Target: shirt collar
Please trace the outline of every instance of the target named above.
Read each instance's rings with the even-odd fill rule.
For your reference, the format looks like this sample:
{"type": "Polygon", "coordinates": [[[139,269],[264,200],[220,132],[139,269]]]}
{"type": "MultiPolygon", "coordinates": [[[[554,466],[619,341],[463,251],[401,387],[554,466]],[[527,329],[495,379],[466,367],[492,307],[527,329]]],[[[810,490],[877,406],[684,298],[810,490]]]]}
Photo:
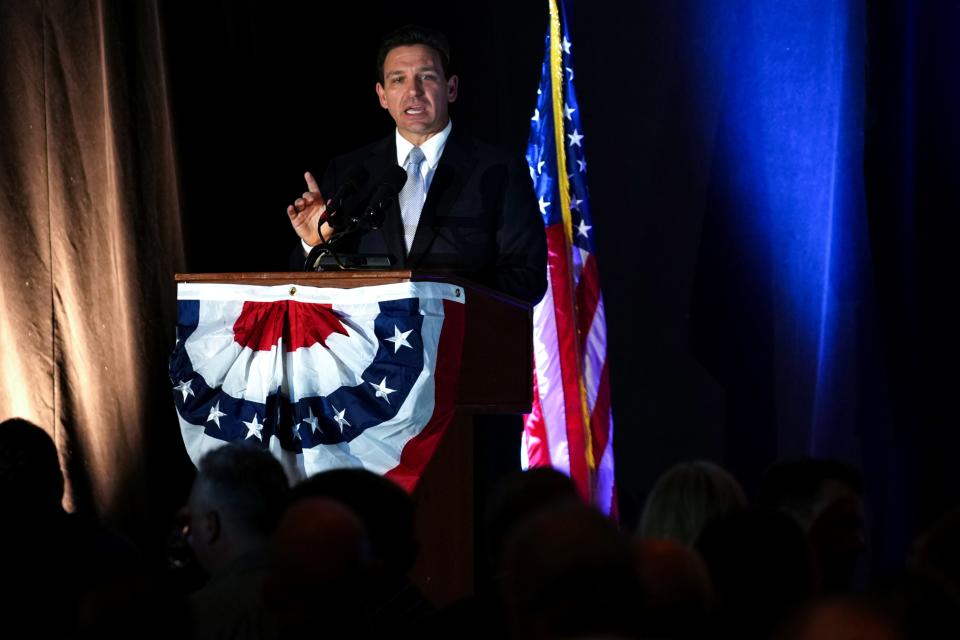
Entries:
{"type": "MultiPolygon", "coordinates": [[[[431,170],[435,169],[439,161],[452,128],[452,120],[448,119],[448,122],[444,129],[424,142],[420,147],[425,157],[426,162],[431,170]]],[[[401,135],[397,129],[396,136],[397,162],[399,166],[403,166],[411,149],[415,146],[401,135]]]]}

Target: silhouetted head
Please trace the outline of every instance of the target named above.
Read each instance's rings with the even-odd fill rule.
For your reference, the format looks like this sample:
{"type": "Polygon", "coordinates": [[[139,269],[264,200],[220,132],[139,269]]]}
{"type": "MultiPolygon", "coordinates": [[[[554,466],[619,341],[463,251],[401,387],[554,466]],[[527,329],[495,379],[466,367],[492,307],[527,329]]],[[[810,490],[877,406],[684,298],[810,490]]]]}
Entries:
{"type": "Polygon", "coordinates": [[[619,532],[612,522],[592,508],[581,503],[567,501],[545,507],[522,521],[508,534],[504,550],[502,587],[505,610],[515,637],[542,638],[571,637],[588,637],[607,634],[631,636],[638,622],[637,617],[642,604],[640,584],[635,573],[632,550],[628,539],[619,532]]]}
{"type": "Polygon", "coordinates": [[[0,508],[6,513],[14,513],[22,515],[37,515],[61,513],[64,488],[64,482],[55,445],[48,433],[38,426],[24,419],[14,418],[0,423],[0,508]]]}
{"type": "Polygon", "coordinates": [[[675,540],[650,538],[635,538],[633,543],[637,572],[641,582],[645,604],[641,617],[643,637],[700,637],[704,634],[707,615],[713,610],[713,591],[708,571],[700,555],[694,550],[675,540]]]}
{"type": "Polygon", "coordinates": [[[960,507],[954,507],[941,515],[927,530],[919,539],[914,553],[913,564],[919,570],[938,575],[951,584],[954,589],[960,592],[960,507]]]}
{"type": "Polygon", "coordinates": [[[821,511],[837,500],[850,498],[861,499],[864,489],[862,476],[857,469],[841,461],[816,458],[802,458],[779,461],[766,470],[762,481],[759,499],[761,505],[783,509],[795,517],[805,530],[809,531],[821,511]]]}
{"type": "Polygon", "coordinates": [[[721,617],[727,633],[741,633],[751,636],[766,634],[789,613],[806,603],[813,593],[813,568],[807,539],[797,522],[779,510],[751,506],[716,517],[705,526],[696,545],[710,573],[721,617]]]}
{"type": "Polygon", "coordinates": [[[363,633],[366,623],[362,593],[369,546],[362,522],[350,509],[336,501],[326,498],[307,497],[293,502],[281,519],[271,539],[268,573],[264,583],[264,598],[270,608],[278,615],[285,637],[295,637],[299,634],[344,637],[349,630],[351,638],[363,633]]]}
{"type": "Polygon", "coordinates": [[[960,638],[960,618],[957,614],[960,609],[960,594],[942,575],[909,569],[896,575],[886,576],[873,582],[864,592],[863,598],[874,610],[883,612],[884,616],[892,620],[901,637],[905,639],[924,638],[960,638]]]}
{"type": "Polygon", "coordinates": [[[279,462],[268,451],[242,444],[227,444],[205,454],[199,463],[197,475],[184,513],[188,526],[187,539],[204,569],[209,573],[227,564],[239,555],[265,544],[288,503],[289,490],[287,478],[279,462]]]}
{"type": "Polygon", "coordinates": [[[327,471],[311,476],[293,488],[293,501],[309,497],[324,497],[333,499],[343,504],[356,514],[363,523],[369,538],[371,556],[386,572],[394,574],[406,574],[412,568],[416,558],[418,547],[415,534],[415,506],[413,500],[399,485],[384,477],[361,468],[352,468],[327,471]]]}
{"type": "Polygon", "coordinates": [[[647,499],[642,513],[638,534],[642,537],[673,539],[692,547],[705,524],[717,516],[745,506],[746,500],[741,486],[733,476],[716,464],[706,461],[695,461],[676,464],[659,477],[647,499]]]}
{"type": "Polygon", "coordinates": [[[814,555],[820,587],[826,594],[851,590],[858,561],[866,546],[866,536],[863,509],[863,480],[860,472],[850,465],[836,460],[808,458],[778,462],[768,469],[762,482],[760,498],[762,504],[781,509],[796,519],[808,535],[814,555]]]}
{"type": "Polygon", "coordinates": [[[784,640],[908,640],[901,633],[894,619],[886,612],[862,598],[840,597],[832,597],[816,603],[797,616],[795,620],[789,621],[780,637],[784,640]]]}
{"type": "Polygon", "coordinates": [[[517,471],[507,475],[500,480],[488,504],[485,516],[487,541],[492,561],[495,565],[499,563],[505,539],[518,524],[540,510],[560,503],[579,502],[577,491],[571,479],[561,472],[550,467],[543,467],[522,471],[517,471]]]}

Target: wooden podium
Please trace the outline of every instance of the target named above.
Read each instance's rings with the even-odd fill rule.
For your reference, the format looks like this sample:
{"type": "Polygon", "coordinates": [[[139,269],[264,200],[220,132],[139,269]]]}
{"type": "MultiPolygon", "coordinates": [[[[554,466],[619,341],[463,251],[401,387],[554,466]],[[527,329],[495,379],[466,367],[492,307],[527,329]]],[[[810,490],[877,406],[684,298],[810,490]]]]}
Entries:
{"type": "Polygon", "coordinates": [[[474,514],[473,415],[488,413],[528,413],[532,400],[532,313],[530,304],[458,278],[435,274],[393,270],[388,271],[288,272],[193,274],[176,274],[176,282],[260,285],[292,285],[342,289],[412,281],[446,282],[462,287],[466,294],[465,327],[456,415],[414,492],[418,510],[417,525],[421,551],[412,577],[434,603],[442,605],[472,593],[474,585],[474,561],[476,544],[474,514]]]}

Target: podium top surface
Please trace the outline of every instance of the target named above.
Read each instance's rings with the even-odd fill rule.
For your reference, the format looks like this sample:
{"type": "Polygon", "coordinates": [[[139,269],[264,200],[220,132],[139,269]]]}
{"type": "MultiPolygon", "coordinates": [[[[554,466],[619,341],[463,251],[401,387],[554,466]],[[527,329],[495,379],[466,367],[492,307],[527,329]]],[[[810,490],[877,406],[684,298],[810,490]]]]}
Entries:
{"type": "Polygon", "coordinates": [[[443,282],[462,287],[467,293],[465,325],[467,329],[461,360],[459,393],[457,399],[458,410],[465,413],[529,413],[532,401],[532,364],[533,359],[532,308],[529,303],[449,274],[425,273],[407,270],[371,271],[345,271],[323,272],[272,272],[175,274],[176,283],[242,284],[249,285],[295,285],[344,289],[416,281],[443,282]]]}
{"type": "Polygon", "coordinates": [[[240,284],[265,286],[291,284],[320,287],[350,288],[416,281],[443,282],[458,285],[470,292],[478,293],[502,303],[528,310],[532,308],[529,303],[454,275],[434,272],[423,272],[408,270],[353,270],[309,272],[238,272],[216,273],[175,273],[175,282],[182,283],[240,284]]]}

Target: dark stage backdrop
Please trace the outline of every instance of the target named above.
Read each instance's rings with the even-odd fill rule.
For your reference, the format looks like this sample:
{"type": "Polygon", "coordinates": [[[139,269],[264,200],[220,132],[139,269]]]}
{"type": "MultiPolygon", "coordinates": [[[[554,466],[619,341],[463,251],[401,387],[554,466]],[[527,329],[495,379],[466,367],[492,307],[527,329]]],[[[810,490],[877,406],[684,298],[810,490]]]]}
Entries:
{"type": "MultiPolygon", "coordinates": [[[[579,67],[575,70],[608,324],[618,480],[628,520],[659,473],[680,460],[707,458],[723,462],[753,491],[764,468],[778,457],[817,453],[851,460],[866,472],[873,552],[880,563],[901,562],[911,534],[960,492],[958,411],[951,398],[958,381],[953,242],[960,212],[958,168],[958,5],[955,1],[867,3],[863,1],[653,0],[646,2],[574,2],[570,21],[579,67]]],[[[484,139],[522,152],[542,60],[547,8],[538,0],[456,3],[426,0],[409,9],[372,2],[157,2],[23,2],[2,5],[0,143],[3,152],[2,367],[1,418],[20,412],[59,432],[58,442],[97,442],[69,456],[78,504],[114,513],[128,498],[114,479],[132,476],[133,486],[144,486],[154,530],[168,519],[190,479],[164,376],[173,312],[172,271],[280,270],[293,240],[283,209],[304,190],[302,171],[321,173],[330,157],[392,131],[373,94],[375,46],[382,33],[404,22],[422,21],[449,33],[461,82],[453,122],[484,139]],[[61,391],[64,371],[90,363],[87,347],[73,332],[84,312],[112,313],[135,308],[126,329],[109,334],[116,350],[133,344],[123,397],[141,399],[136,411],[86,412],[61,391]],[[130,156],[105,155],[122,177],[107,190],[72,193],[66,204],[46,208],[65,178],[38,178],[28,161],[48,172],[65,150],[52,126],[71,134],[118,121],[112,142],[130,156]],[[77,234],[124,249],[104,270],[101,248],[76,254],[77,234]],[[94,109],[51,111],[57,101],[117,95],[126,96],[94,109]],[[63,299],[64,283],[97,277],[110,283],[63,299]],[[83,43],[97,74],[63,56],[69,42],[83,43]],[[102,301],[94,292],[135,291],[140,298],[102,301]],[[45,281],[43,295],[29,296],[16,282],[45,281]],[[108,208],[112,192],[124,197],[124,216],[108,208]],[[84,7],[98,19],[78,20],[65,7],[84,7]],[[103,228],[109,220],[125,230],[115,237],[103,228]],[[43,322],[36,337],[24,322],[43,322]]],[[[97,398],[113,398],[85,368],[76,378],[97,398]]],[[[83,153],[100,149],[80,135],[83,153]]]]}

